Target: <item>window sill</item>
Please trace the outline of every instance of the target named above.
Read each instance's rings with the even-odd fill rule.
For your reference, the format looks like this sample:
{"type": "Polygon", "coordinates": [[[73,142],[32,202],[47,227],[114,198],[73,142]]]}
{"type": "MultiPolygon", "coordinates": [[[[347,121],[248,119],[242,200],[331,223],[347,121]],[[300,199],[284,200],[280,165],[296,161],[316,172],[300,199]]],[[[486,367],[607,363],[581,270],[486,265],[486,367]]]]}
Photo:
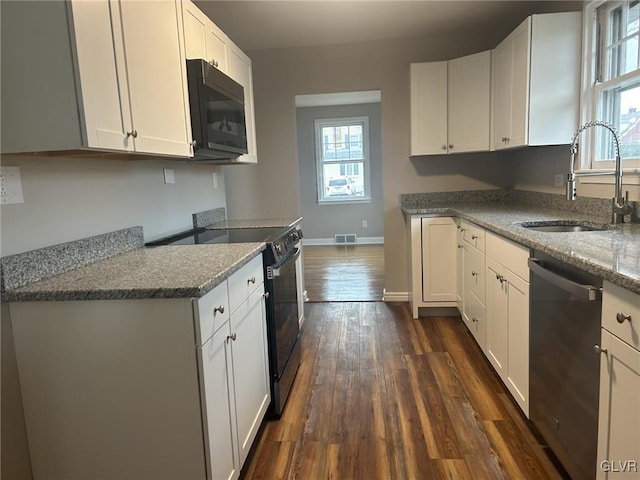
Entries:
{"type": "Polygon", "coordinates": [[[318,205],[324,206],[329,205],[335,205],[356,204],[362,204],[371,203],[371,198],[367,198],[353,199],[350,198],[346,199],[342,199],[329,200],[327,199],[318,201],[318,205]]]}

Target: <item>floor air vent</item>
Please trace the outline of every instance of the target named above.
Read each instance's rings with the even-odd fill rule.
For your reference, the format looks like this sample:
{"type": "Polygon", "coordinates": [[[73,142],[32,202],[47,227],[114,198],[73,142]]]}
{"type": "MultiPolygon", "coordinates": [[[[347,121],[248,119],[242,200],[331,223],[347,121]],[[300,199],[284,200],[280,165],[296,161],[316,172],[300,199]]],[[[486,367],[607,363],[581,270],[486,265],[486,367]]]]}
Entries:
{"type": "Polygon", "coordinates": [[[357,235],[355,234],[336,234],[335,237],[335,244],[356,244],[357,242],[357,235]]]}

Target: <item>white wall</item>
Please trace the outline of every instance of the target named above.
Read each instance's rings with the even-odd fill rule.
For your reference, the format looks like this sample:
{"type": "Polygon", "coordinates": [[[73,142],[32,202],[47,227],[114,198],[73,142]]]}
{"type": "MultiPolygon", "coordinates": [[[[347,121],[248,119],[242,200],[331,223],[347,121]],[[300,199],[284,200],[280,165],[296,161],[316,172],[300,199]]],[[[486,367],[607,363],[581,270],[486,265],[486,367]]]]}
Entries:
{"type": "Polygon", "coordinates": [[[24,199],[24,204],[5,205],[0,208],[1,227],[0,254],[4,256],[139,225],[143,227],[146,241],[193,227],[190,214],[226,205],[224,176],[220,167],[164,159],[135,161],[85,157],[72,158],[37,156],[14,156],[4,155],[1,160],[3,165],[19,166],[24,199]],[[164,185],[163,168],[174,169],[176,184],[164,185]],[[218,189],[213,188],[212,172],[218,174],[218,189]]]}

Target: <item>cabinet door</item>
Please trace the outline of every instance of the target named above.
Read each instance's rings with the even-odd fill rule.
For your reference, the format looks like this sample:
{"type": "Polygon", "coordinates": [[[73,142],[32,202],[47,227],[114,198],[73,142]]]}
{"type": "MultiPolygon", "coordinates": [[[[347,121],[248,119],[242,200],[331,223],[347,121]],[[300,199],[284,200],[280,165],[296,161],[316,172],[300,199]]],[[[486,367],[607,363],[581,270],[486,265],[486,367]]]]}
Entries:
{"type": "Polygon", "coordinates": [[[212,63],[220,70],[228,74],[228,51],[227,44],[229,41],[227,37],[221,29],[216,26],[213,22],[210,22],[209,29],[206,40],[207,59],[212,63]]]}
{"type": "Polygon", "coordinates": [[[266,325],[266,314],[263,288],[258,288],[249,298],[231,317],[231,330],[234,340],[231,344],[233,359],[233,374],[235,389],[236,413],[240,466],[244,462],[257,432],[270,401],[270,392],[267,348],[266,325]]]}
{"type": "Polygon", "coordinates": [[[501,149],[507,147],[506,139],[509,135],[511,116],[511,44],[504,40],[493,52],[492,65],[493,100],[493,130],[492,147],[495,149],[501,149]]]}
{"type": "Polygon", "coordinates": [[[190,0],[183,0],[182,4],[183,10],[183,18],[185,45],[185,54],[187,59],[202,59],[211,60],[207,54],[207,36],[209,36],[211,20],[198,8],[190,0]]]}
{"type": "Polygon", "coordinates": [[[411,155],[427,155],[447,153],[447,62],[429,62],[429,63],[410,64],[411,151],[411,155]]]}
{"type": "Polygon", "coordinates": [[[507,292],[508,342],[508,364],[506,374],[505,383],[514,398],[527,417],[529,413],[529,284],[507,269],[504,269],[504,275],[507,292]]]}
{"type": "Polygon", "coordinates": [[[463,265],[464,257],[463,253],[464,245],[462,235],[463,233],[460,225],[457,225],[456,236],[456,247],[457,251],[456,256],[456,300],[458,308],[461,312],[463,309],[463,296],[464,282],[463,265]]]}
{"type": "Polygon", "coordinates": [[[508,147],[522,146],[527,144],[529,102],[529,71],[530,65],[531,17],[529,17],[510,35],[511,49],[511,103],[510,130],[508,143],[508,147]]]}
{"type": "Polygon", "coordinates": [[[491,52],[487,51],[448,61],[448,152],[453,153],[489,150],[490,126],[491,52]]]}
{"type": "Polygon", "coordinates": [[[601,365],[599,411],[597,479],[637,479],[640,466],[640,398],[640,351],[634,349],[602,328],[601,348],[606,349],[606,354],[602,354],[601,365]]]}
{"type": "Polygon", "coordinates": [[[464,261],[465,279],[464,277],[465,289],[468,285],[469,290],[473,292],[478,299],[484,304],[485,298],[486,279],[485,264],[485,256],[483,252],[471,246],[468,246],[465,252],[466,253],[464,261]]]}
{"type": "Polygon", "coordinates": [[[185,70],[182,33],[176,2],[172,0],[161,0],[152,2],[120,2],[121,20],[134,131],[136,152],[189,156],[190,152],[187,117],[185,70]]]}
{"type": "Polygon", "coordinates": [[[244,54],[235,44],[230,43],[228,51],[228,75],[243,86],[244,90],[245,112],[245,116],[247,135],[247,140],[248,154],[239,157],[237,161],[245,163],[257,163],[257,155],[253,88],[252,75],[252,64],[251,59],[244,54]]]}
{"type": "Polygon", "coordinates": [[[133,131],[129,98],[129,92],[122,44],[114,41],[121,32],[120,26],[113,18],[119,18],[119,6],[117,2],[106,0],[87,1],[78,0],[71,2],[72,22],[75,39],[75,47],[77,59],[76,69],[79,82],[79,97],[84,110],[83,120],[87,147],[102,149],[134,151],[133,138],[128,137],[125,133],[133,131]]]}
{"type": "Polygon", "coordinates": [[[198,357],[202,373],[203,420],[205,425],[205,442],[207,454],[207,465],[208,479],[215,480],[225,480],[238,478],[240,470],[240,465],[236,439],[235,408],[230,351],[228,346],[229,325],[227,322],[211,339],[198,349],[198,357]]]}
{"type": "Polygon", "coordinates": [[[501,378],[505,379],[507,375],[509,355],[508,341],[509,335],[509,329],[507,285],[504,275],[504,267],[490,258],[486,258],[486,265],[486,352],[489,360],[501,378]]]}
{"type": "Polygon", "coordinates": [[[456,231],[455,224],[452,218],[446,217],[442,218],[422,218],[422,257],[423,301],[456,301],[456,231]]]}

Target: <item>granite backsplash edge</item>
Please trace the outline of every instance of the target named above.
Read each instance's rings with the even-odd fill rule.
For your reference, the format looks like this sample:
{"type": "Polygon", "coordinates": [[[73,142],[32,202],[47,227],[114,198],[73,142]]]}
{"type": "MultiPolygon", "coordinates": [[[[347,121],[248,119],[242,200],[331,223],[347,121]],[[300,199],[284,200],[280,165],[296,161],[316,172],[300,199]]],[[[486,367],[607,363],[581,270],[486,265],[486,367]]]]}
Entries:
{"type": "MultiPolygon", "coordinates": [[[[547,210],[565,211],[592,215],[598,217],[609,217],[611,213],[611,198],[578,197],[575,201],[566,200],[565,195],[541,192],[512,189],[492,189],[488,190],[472,190],[445,192],[415,193],[400,194],[400,207],[409,209],[430,208],[462,203],[494,203],[520,205],[547,210]]],[[[632,213],[630,218],[632,223],[640,223],[640,207],[639,202],[631,201],[632,213]]]]}
{"type": "Polygon", "coordinates": [[[143,228],[138,226],[128,228],[86,238],[37,249],[0,258],[0,292],[10,290],[102,260],[140,248],[144,246],[143,228]]]}

